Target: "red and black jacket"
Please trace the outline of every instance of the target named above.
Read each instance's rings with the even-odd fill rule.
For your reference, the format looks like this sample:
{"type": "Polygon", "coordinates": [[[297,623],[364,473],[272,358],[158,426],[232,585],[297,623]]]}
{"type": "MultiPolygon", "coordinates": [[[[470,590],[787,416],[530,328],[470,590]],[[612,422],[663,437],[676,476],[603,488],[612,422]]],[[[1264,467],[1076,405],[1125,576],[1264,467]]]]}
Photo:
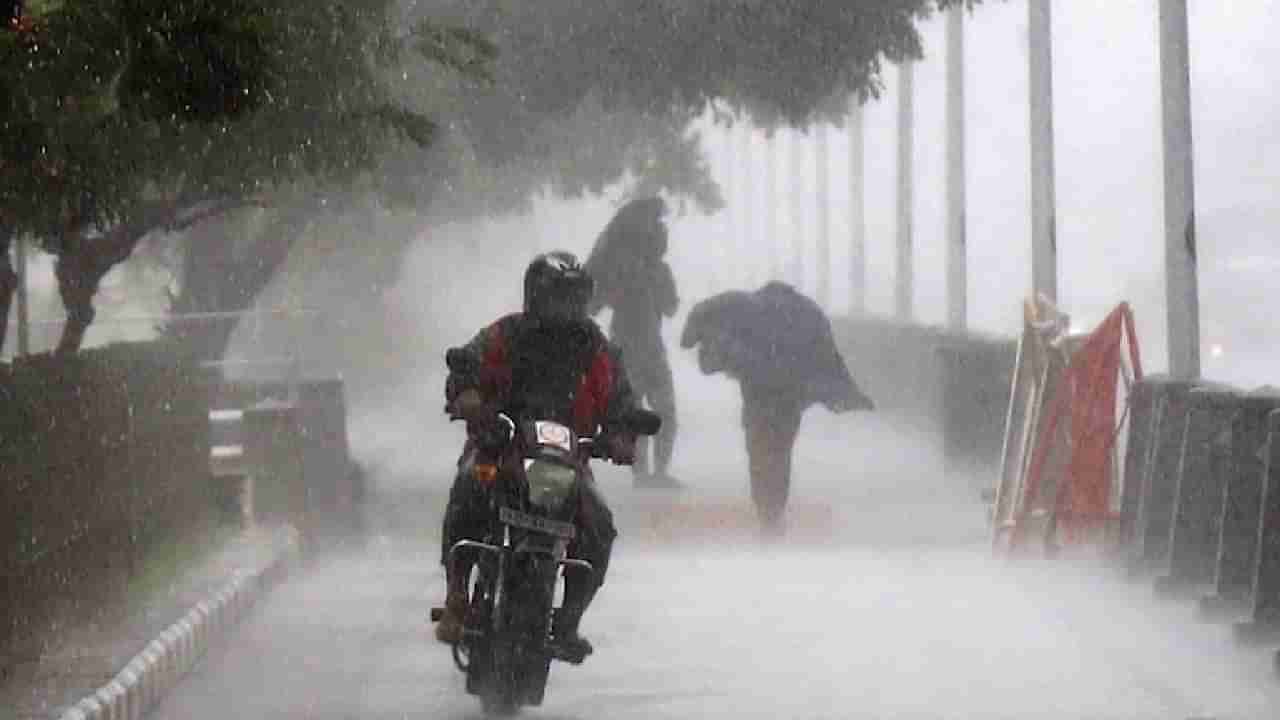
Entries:
{"type": "Polygon", "coordinates": [[[459,394],[469,389],[476,389],[488,404],[511,415],[552,419],[570,426],[579,434],[594,434],[599,430],[621,427],[620,419],[635,406],[634,396],[622,362],[621,351],[609,341],[593,321],[587,320],[571,328],[546,328],[522,314],[512,314],[502,318],[483,329],[461,349],[469,359],[463,367],[451,371],[446,384],[446,399],[450,410],[459,394]]]}

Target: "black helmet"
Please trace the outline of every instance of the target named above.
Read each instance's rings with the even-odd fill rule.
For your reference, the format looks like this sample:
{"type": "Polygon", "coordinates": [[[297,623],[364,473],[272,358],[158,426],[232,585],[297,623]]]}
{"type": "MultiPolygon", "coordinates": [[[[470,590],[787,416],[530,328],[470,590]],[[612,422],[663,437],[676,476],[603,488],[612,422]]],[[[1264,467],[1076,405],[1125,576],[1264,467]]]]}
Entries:
{"type": "Polygon", "coordinates": [[[580,264],[576,256],[566,251],[555,251],[537,256],[529,265],[524,276],[524,314],[551,324],[569,323],[586,318],[588,304],[594,291],[594,281],[580,264]]]}

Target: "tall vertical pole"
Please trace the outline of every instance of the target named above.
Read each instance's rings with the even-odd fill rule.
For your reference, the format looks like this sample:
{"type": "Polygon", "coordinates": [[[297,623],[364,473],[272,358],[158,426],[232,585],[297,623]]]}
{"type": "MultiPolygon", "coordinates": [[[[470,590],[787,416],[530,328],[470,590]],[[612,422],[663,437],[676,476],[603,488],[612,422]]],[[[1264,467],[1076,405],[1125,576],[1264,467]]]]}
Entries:
{"type": "Polygon", "coordinates": [[[744,242],[744,236],[748,226],[746,219],[747,204],[743,195],[743,183],[742,154],[738,152],[744,130],[735,123],[726,130],[726,163],[728,167],[728,180],[724,185],[726,192],[726,202],[730,211],[731,222],[727,234],[716,250],[715,254],[719,266],[714,274],[716,287],[714,291],[719,292],[734,282],[732,279],[741,271],[742,255],[738,249],[744,242]]]}
{"type": "Polygon", "coordinates": [[[1057,270],[1056,217],[1052,90],[1051,0],[1029,0],[1029,46],[1031,166],[1032,284],[1034,293],[1043,294],[1051,300],[1057,301],[1057,270]]]}
{"type": "Polygon", "coordinates": [[[756,222],[754,204],[754,155],[753,151],[754,139],[753,129],[744,121],[741,130],[741,177],[738,195],[736,201],[742,204],[742,225],[739,236],[729,247],[740,249],[736,260],[737,272],[731,276],[729,287],[739,287],[753,284],[755,271],[755,243],[753,239],[756,222]]]}
{"type": "Polygon", "coordinates": [[[829,129],[825,123],[820,123],[816,129],[815,175],[818,219],[817,238],[817,254],[815,264],[817,302],[825,309],[829,311],[831,307],[830,286],[830,269],[831,261],[830,238],[830,206],[828,154],[829,150],[829,129]]]}
{"type": "Polygon", "coordinates": [[[1193,163],[1193,143],[1190,100],[1189,44],[1186,0],[1161,0],[1159,7],[1161,83],[1162,92],[1165,252],[1167,320],[1167,338],[1170,374],[1175,378],[1196,379],[1200,376],[1200,343],[1193,163]]]}
{"type": "Polygon", "coordinates": [[[776,177],[777,173],[775,132],[771,130],[765,135],[764,148],[766,162],[765,171],[765,190],[762,205],[763,214],[764,242],[768,252],[769,270],[769,280],[782,280],[782,263],[780,259],[780,235],[778,231],[777,214],[778,195],[776,177]]]}
{"type": "Polygon", "coordinates": [[[850,230],[849,269],[850,314],[864,312],[866,299],[865,232],[864,157],[864,144],[863,108],[861,99],[855,95],[849,123],[849,198],[850,230]]]}
{"type": "Polygon", "coordinates": [[[913,64],[912,60],[904,60],[899,66],[898,100],[897,195],[897,250],[895,271],[895,315],[902,320],[910,320],[913,316],[913,228],[912,224],[913,190],[913,64]]]}
{"type": "Polygon", "coordinates": [[[803,256],[806,246],[804,214],[803,155],[804,139],[800,130],[796,129],[792,131],[790,147],[790,165],[788,181],[786,185],[789,193],[791,220],[789,227],[789,240],[790,254],[788,260],[788,281],[798,289],[803,290],[803,256]]]}
{"type": "Polygon", "coordinates": [[[965,109],[963,8],[957,4],[948,10],[946,37],[947,45],[947,101],[946,105],[947,125],[947,268],[948,324],[952,329],[961,330],[967,327],[967,293],[966,193],[965,128],[965,109]]]}
{"type": "Polygon", "coordinates": [[[724,178],[719,184],[725,204],[719,215],[719,235],[711,245],[704,250],[710,255],[711,269],[705,274],[711,277],[710,292],[718,292],[724,285],[724,276],[730,272],[728,265],[733,260],[734,254],[731,249],[737,242],[742,230],[741,215],[743,211],[738,185],[737,158],[735,128],[730,126],[725,131],[722,145],[727,166],[724,171],[724,178]]]}
{"type": "Polygon", "coordinates": [[[26,254],[26,241],[23,235],[19,234],[15,240],[15,258],[17,282],[17,355],[26,356],[30,354],[30,338],[28,292],[28,266],[26,254]]]}

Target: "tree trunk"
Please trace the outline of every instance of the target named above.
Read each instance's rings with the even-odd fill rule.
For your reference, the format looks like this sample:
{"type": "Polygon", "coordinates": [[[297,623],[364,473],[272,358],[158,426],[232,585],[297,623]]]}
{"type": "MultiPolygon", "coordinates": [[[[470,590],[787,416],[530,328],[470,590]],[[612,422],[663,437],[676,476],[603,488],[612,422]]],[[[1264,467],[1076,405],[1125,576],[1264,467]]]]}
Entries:
{"type": "Polygon", "coordinates": [[[9,228],[0,227],[0,354],[3,350],[7,336],[7,329],[12,300],[17,287],[18,277],[12,266],[9,254],[10,248],[14,234],[9,228]]]}
{"type": "Polygon", "coordinates": [[[90,238],[83,234],[72,234],[59,250],[55,271],[61,298],[68,315],[56,352],[60,355],[79,351],[96,313],[92,302],[103,278],[115,266],[127,260],[141,241],[154,230],[175,231],[181,227],[190,227],[245,204],[243,199],[232,198],[208,205],[205,198],[193,197],[163,199],[143,208],[129,221],[117,226],[101,237],[90,238]]]}
{"type": "Polygon", "coordinates": [[[102,279],[116,263],[94,252],[93,248],[83,247],[80,251],[59,255],[55,265],[55,275],[60,296],[67,314],[67,318],[55,353],[59,355],[72,354],[79,351],[88,329],[97,314],[92,302],[102,279]]]}

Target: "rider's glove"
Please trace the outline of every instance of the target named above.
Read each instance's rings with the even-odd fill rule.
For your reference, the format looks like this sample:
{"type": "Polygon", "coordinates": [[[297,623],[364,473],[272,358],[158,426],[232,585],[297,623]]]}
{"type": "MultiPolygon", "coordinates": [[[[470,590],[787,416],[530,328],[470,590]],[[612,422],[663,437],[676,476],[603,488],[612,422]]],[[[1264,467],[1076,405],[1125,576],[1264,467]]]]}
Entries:
{"type": "Polygon", "coordinates": [[[609,458],[617,465],[632,465],[635,460],[635,436],[628,432],[608,433],[606,440],[609,458]]]}
{"type": "Polygon", "coordinates": [[[478,391],[474,389],[469,389],[459,394],[453,404],[453,413],[466,421],[468,434],[474,438],[483,447],[498,447],[507,440],[508,430],[499,420],[497,411],[489,403],[485,402],[478,391]]]}

